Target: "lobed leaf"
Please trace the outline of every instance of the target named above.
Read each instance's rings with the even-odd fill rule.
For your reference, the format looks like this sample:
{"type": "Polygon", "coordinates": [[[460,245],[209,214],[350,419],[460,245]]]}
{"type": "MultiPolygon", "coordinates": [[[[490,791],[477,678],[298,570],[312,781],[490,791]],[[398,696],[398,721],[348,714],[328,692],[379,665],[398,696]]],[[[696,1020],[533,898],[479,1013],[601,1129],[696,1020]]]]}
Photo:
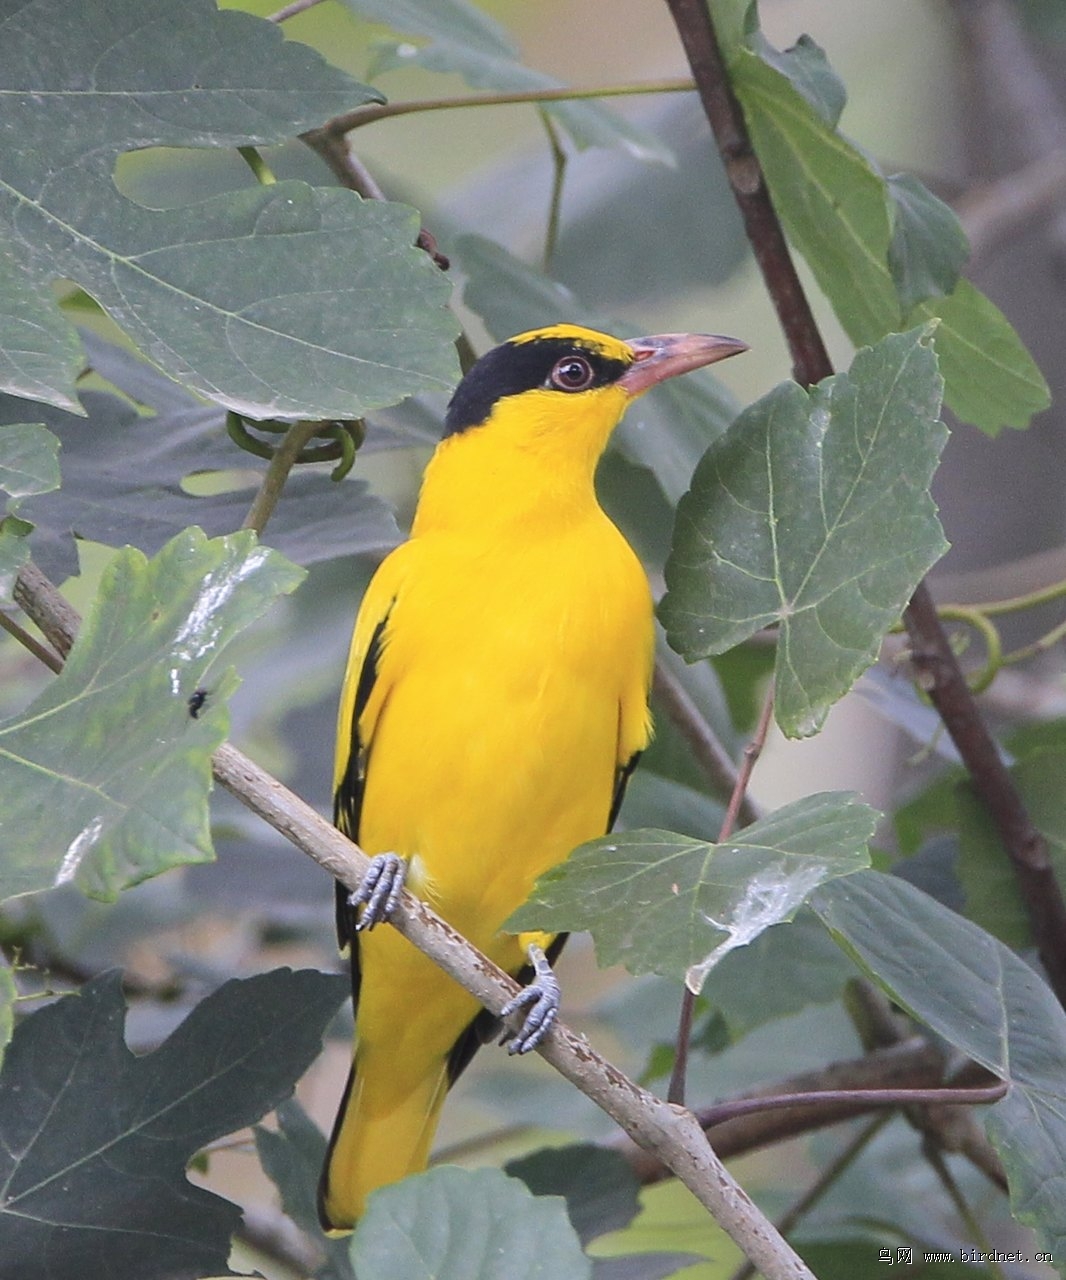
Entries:
{"type": "Polygon", "coordinates": [[[534,1197],[519,1180],[492,1169],[468,1170],[443,1165],[374,1192],[351,1240],[351,1259],[359,1280],[424,1280],[429,1274],[438,1280],[587,1280],[592,1273],[560,1197],[534,1197]]]}
{"type": "Polygon", "coordinates": [[[201,1002],[170,1037],[154,1052],[134,1057],[122,1039],[126,1010],[118,972],[108,973],[24,1020],[14,1034],[0,1077],[0,1181],[6,1189],[0,1209],[5,1275],[135,1276],[140,1280],[191,1280],[202,1275],[230,1275],[226,1262],[241,1213],[237,1205],[188,1182],[184,1168],[203,1145],[254,1122],[284,1099],[320,1050],[323,1032],[347,993],[348,981],[337,976],[283,969],[244,980],[229,981],[201,1002]]]}
{"type": "Polygon", "coordinates": [[[77,282],[98,301],[157,365],[200,393],[253,417],[353,417],[426,388],[443,389],[455,380],[454,323],[443,310],[450,287],[414,243],[419,221],[413,209],[361,200],[352,192],[289,182],[234,192],[181,209],[148,209],[121,196],[112,178],[116,159],[124,151],[152,146],[219,147],[281,142],[340,112],[381,97],[298,43],[286,41],[275,25],[237,11],[220,11],[208,0],[86,0],[72,7],[63,0],[1,0],[0,125],[13,140],[0,186],[0,230],[7,252],[0,254],[0,371],[5,389],[73,409],[76,338],[47,297],[48,285],[61,276],[77,282]],[[26,329],[42,319],[35,360],[27,356],[26,329]]]}
{"type": "Polygon", "coordinates": [[[808,392],[793,383],[783,384],[748,408],[704,456],[679,507],[673,547],[666,569],[667,592],[659,611],[671,645],[690,661],[732,648],[765,626],[780,624],[775,676],[775,712],[785,734],[799,737],[817,731],[831,706],[875,659],[884,633],[898,618],[918,582],[946,548],[928,487],[947,433],[938,419],[941,385],[927,328],[885,338],[877,346],[859,351],[848,373],[831,376],[808,392]]]}
{"type": "Polygon", "coordinates": [[[817,885],[832,877],[847,875],[868,864],[867,845],[879,815],[848,793],[821,793],[786,806],[743,830],[721,845],[654,829],[617,833],[579,846],[566,861],[537,880],[530,900],[505,923],[508,930],[547,929],[556,932],[587,930],[592,934],[601,964],[622,963],[634,974],[651,972],[683,979],[698,994],[709,972],[729,952],[750,942],[772,925],[791,918],[817,885]]]}
{"type": "Polygon", "coordinates": [[[211,783],[210,755],[226,735],[225,697],[233,689],[233,676],[216,678],[198,718],[190,716],[188,698],[207,682],[207,675],[225,645],[283,593],[293,590],[304,574],[246,532],[210,541],[195,527],[174,538],[151,562],[130,547],[117,554],[102,577],[97,596],[62,672],[23,713],[0,726],[0,833],[5,853],[0,875],[0,900],[72,881],[89,895],[107,898],[172,866],[213,858],[207,804],[211,783]]]}
{"type": "Polygon", "coordinates": [[[838,942],[898,1004],[976,1062],[1009,1083],[1009,1094],[984,1112],[987,1131],[1006,1168],[1014,1216],[1042,1231],[1057,1258],[1066,1254],[1066,1235],[1061,1210],[1066,1191],[1062,1153],[1066,1148],[1066,1016],[1045,982],[1032,968],[987,933],[896,876],[868,872],[817,889],[809,903],[838,942]]]}

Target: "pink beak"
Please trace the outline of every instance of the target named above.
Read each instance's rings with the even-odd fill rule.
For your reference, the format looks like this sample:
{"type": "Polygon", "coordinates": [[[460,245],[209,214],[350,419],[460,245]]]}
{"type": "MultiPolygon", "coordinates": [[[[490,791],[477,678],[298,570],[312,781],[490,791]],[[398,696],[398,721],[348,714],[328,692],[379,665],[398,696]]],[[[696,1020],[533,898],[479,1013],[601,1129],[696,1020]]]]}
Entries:
{"type": "Polygon", "coordinates": [[[627,344],[634,353],[635,363],[617,382],[632,398],[667,379],[716,362],[748,350],[748,344],[733,338],[717,335],[689,334],[661,334],[629,340],[627,344]]]}

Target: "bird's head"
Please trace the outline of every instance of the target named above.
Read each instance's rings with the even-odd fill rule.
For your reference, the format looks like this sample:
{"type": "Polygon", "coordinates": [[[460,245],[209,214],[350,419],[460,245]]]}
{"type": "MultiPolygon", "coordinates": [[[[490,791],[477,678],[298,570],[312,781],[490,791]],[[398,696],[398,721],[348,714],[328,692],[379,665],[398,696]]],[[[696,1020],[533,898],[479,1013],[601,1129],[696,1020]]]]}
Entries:
{"type": "Polygon", "coordinates": [[[631,401],[662,381],[746,350],[746,345],[734,339],[714,335],[666,334],[626,341],[575,325],[561,324],[517,335],[483,355],[461,381],[448,406],[443,437],[425,475],[415,530],[490,518],[524,520],[528,511],[583,510],[596,501],[592,482],[595,468],[612,432],[631,401]]]}
{"type": "Polygon", "coordinates": [[[746,350],[747,345],[731,337],[697,334],[664,334],[625,341],[575,325],[561,324],[517,335],[483,355],[462,379],[447,408],[444,437],[484,428],[508,435],[515,445],[530,447],[539,439],[553,447],[568,447],[580,452],[591,446],[597,457],[630,402],[650,388],[674,376],[710,364],[746,350]]]}

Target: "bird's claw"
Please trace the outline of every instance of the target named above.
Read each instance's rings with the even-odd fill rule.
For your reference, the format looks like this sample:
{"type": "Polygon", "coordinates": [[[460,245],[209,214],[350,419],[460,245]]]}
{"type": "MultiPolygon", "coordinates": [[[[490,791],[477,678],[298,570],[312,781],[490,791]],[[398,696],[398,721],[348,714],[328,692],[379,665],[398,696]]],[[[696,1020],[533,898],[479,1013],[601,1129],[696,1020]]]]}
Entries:
{"type": "Polygon", "coordinates": [[[532,943],[528,950],[528,957],[534,969],[534,978],[500,1011],[503,1020],[521,1009],[525,1010],[521,1025],[516,1031],[507,1030],[499,1043],[507,1045],[509,1054],[525,1054],[538,1047],[544,1040],[557,1020],[561,999],[560,985],[543,951],[532,943]]]}
{"type": "Polygon", "coordinates": [[[353,910],[362,905],[363,909],[359,916],[355,927],[357,931],[365,931],[388,919],[397,906],[403,889],[408,867],[406,859],[394,853],[384,853],[374,856],[370,861],[370,865],[358,888],[349,895],[348,904],[353,910]]]}

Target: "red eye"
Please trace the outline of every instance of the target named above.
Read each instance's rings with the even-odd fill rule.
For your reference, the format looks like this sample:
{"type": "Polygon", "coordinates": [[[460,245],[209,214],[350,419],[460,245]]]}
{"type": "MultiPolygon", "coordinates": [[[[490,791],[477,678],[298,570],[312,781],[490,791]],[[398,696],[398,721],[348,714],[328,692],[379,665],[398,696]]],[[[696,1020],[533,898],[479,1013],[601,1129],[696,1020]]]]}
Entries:
{"type": "Polygon", "coordinates": [[[571,355],[560,359],[553,367],[549,376],[549,385],[560,390],[571,392],[584,390],[592,384],[594,377],[594,371],[589,361],[581,356],[571,355]]]}

